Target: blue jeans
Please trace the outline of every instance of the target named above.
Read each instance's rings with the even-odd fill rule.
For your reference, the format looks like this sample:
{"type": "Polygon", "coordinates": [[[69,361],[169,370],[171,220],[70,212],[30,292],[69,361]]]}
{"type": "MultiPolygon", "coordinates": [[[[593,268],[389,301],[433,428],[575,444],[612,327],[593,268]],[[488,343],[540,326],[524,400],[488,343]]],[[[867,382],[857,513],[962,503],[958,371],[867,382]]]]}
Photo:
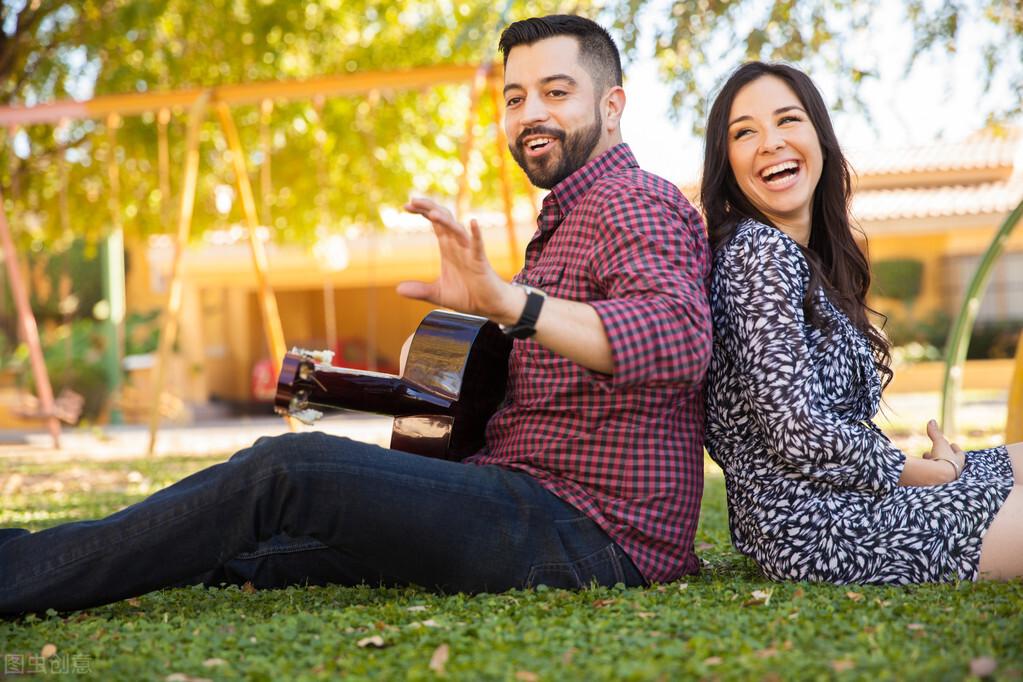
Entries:
{"type": "Polygon", "coordinates": [[[643,585],[643,578],[618,546],[588,517],[547,491],[529,475],[496,467],[470,465],[420,457],[318,433],[262,438],[227,461],[200,471],[105,519],[69,523],[34,533],[18,530],[0,531],[0,616],[53,609],[70,610],[91,607],[170,586],[252,582],[258,589],[304,584],[414,585],[451,592],[494,592],[540,585],[578,589],[591,583],[643,585]]]}

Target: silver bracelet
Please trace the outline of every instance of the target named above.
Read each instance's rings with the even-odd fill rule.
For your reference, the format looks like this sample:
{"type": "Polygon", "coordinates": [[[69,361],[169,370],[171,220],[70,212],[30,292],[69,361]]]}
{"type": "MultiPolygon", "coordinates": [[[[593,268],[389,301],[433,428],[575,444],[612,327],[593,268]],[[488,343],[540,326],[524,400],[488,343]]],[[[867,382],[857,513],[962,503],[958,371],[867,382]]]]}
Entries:
{"type": "Polygon", "coordinates": [[[943,461],[947,462],[953,466],[955,473],[955,480],[959,479],[961,475],[961,469],[959,465],[954,460],[946,458],[938,457],[933,458],[937,461],[943,461]]]}

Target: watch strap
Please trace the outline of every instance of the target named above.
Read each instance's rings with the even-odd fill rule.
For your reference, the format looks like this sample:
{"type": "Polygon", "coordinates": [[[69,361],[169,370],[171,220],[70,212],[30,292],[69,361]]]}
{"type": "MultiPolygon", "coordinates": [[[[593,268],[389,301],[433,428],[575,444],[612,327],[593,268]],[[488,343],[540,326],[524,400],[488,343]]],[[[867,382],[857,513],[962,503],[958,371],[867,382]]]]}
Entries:
{"type": "Polygon", "coordinates": [[[545,293],[535,288],[523,285],[516,285],[523,289],[527,295],[525,305],[519,319],[515,324],[508,327],[502,327],[502,331],[507,335],[515,338],[524,339],[533,336],[536,332],[536,324],[546,297],[545,293]]]}

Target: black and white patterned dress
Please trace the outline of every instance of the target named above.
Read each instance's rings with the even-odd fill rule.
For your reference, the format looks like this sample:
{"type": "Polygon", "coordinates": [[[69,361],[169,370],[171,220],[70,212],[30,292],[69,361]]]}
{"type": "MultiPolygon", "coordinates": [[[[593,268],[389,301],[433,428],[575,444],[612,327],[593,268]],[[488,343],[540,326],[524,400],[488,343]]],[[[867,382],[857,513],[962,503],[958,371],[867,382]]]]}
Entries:
{"type": "Polygon", "coordinates": [[[806,323],[801,305],[809,278],[808,265],[799,246],[780,230],[747,220],[715,256],[711,293],[715,345],[707,383],[707,444],[710,456],[724,469],[732,542],[741,553],[751,556],[771,579],[855,583],[901,584],[976,579],[982,536],[1013,487],[1012,464],[1004,447],[970,452],[960,480],[942,486],[897,487],[905,457],[870,421],[879,407],[880,382],[866,338],[820,293],[818,309],[833,329],[829,336],[806,323]]]}

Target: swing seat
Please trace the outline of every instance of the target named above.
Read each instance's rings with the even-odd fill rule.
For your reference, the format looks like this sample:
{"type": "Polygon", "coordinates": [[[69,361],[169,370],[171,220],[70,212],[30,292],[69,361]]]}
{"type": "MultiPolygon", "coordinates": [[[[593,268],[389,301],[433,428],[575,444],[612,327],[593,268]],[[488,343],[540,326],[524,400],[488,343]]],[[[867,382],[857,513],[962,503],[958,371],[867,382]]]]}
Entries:
{"type": "Polygon", "coordinates": [[[66,386],[55,399],[52,414],[43,410],[41,402],[36,396],[29,394],[24,395],[20,405],[12,409],[12,412],[20,418],[34,420],[46,420],[52,416],[69,425],[75,425],[79,421],[84,405],[84,397],[66,386]]]}

